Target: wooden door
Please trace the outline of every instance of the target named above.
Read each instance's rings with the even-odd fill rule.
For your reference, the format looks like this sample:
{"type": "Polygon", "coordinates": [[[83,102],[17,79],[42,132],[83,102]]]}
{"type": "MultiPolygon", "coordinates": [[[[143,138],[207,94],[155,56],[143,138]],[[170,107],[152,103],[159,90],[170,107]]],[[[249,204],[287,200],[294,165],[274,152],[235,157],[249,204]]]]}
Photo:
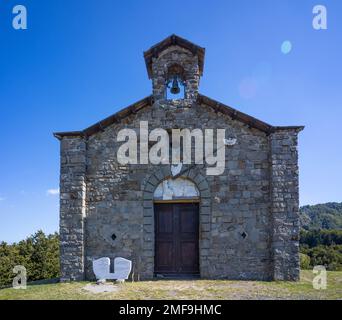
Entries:
{"type": "Polygon", "coordinates": [[[198,245],[199,241],[199,208],[197,203],[167,203],[163,204],[155,204],[154,208],[155,216],[155,273],[162,274],[199,274],[199,249],[198,245]]]}

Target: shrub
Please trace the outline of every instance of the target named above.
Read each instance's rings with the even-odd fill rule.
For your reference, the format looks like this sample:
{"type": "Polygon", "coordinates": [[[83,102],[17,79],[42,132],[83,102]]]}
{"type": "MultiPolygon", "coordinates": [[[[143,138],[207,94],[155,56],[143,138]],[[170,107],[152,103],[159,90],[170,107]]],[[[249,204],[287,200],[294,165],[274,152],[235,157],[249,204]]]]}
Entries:
{"type": "Polygon", "coordinates": [[[304,270],[310,269],[310,257],[307,255],[303,253],[300,253],[300,265],[301,269],[305,269],[304,270]]]}

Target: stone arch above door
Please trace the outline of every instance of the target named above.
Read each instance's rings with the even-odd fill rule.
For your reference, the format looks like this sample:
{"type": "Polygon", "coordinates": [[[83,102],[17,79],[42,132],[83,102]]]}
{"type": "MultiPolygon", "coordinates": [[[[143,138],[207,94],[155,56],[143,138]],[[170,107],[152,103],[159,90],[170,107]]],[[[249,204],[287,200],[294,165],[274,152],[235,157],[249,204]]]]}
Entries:
{"type": "Polygon", "coordinates": [[[177,179],[168,178],[159,183],[154,192],[154,201],[167,201],[174,200],[172,201],[181,200],[199,200],[200,196],[200,192],[194,183],[190,180],[182,177],[175,178],[177,179]]]}
{"type": "MultiPolygon", "coordinates": [[[[169,165],[165,165],[157,168],[151,175],[146,178],[143,188],[143,224],[142,249],[143,251],[141,259],[139,262],[139,272],[142,279],[150,279],[153,277],[154,269],[154,252],[155,248],[154,237],[154,193],[160,183],[167,179],[172,179],[171,169],[169,165]]],[[[209,248],[211,224],[211,192],[206,177],[201,172],[201,168],[197,167],[191,167],[177,178],[189,180],[194,184],[199,192],[200,224],[199,255],[200,253],[200,272],[202,277],[207,277],[207,266],[206,262],[207,258],[207,253],[209,248]]]]}

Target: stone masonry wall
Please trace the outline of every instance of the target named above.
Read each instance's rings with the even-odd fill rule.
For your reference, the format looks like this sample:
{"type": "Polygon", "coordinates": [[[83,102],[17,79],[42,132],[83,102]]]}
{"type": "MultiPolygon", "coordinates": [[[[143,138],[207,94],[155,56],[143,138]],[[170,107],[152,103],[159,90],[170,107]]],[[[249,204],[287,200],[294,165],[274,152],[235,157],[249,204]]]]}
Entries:
{"type": "Polygon", "coordinates": [[[96,258],[106,256],[112,258],[119,256],[134,260],[135,276],[142,278],[152,278],[154,268],[154,239],[153,216],[146,216],[144,209],[153,208],[152,198],[144,199],[144,193],[148,183],[151,194],[154,190],[149,180],[154,175],[155,186],[170,174],[169,166],[164,166],[163,175],[154,174],[161,166],[147,165],[132,165],[122,166],[116,162],[116,153],[121,143],[116,143],[116,137],[119,130],[125,127],[134,129],[138,132],[140,120],[149,121],[150,130],[158,127],[166,129],[178,127],[191,129],[220,128],[235,133],[238,143],[234,146],[226,148],[226,170],[222,176],[207,176],[202,166],[196,167],[196,175],[204,177],[207,184],[210,196],[201,198],[200,270],[203,278],[271,279],[271,243],[269,167],[269,154],[268,137],[264,133],[246,126],[204,105],[175,105],[156,102],[153,106],[145,108],[136,114],[126,118],[123,122],[111,126],[104,131],[89,137],[87,156],[87,206],[85,251],[86,255],[86,278],[92,278],[91,261],[96,258]],[[112,239],[114,233],[116,238],[112,239]]]}
{"type": "Polygon", "coordinates": [[[276,280],[298,280],[300,271],[299,254],[299,234],[300,230],[299,219],[299,201],[298,178],[297,132],[294,130],[281,130],[270,135],[271,161],[272,210],[272,218],[273,236],[272,240],[273,260],[273,278],[276,280]]]}
{"type": "Polygon", "coordinates": [[[60,234],[61,276],[61,280],[84,280],[84,222],[86,206],[85,202],[86,188],[86,143],[81,137],[66,138],[61,139],[61,161],[60,184],[60,234]]]}

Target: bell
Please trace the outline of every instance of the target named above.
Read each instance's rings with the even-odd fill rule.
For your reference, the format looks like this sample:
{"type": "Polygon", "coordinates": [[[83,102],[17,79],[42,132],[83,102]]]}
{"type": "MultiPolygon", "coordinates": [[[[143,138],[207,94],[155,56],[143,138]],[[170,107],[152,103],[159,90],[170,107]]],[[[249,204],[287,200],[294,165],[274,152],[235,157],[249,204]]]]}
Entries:
{"type": "Polygon", "coordinates": [[[175,76],[172,82],[172,86],[170,90],[171,93],[174,94],[179,94],[180,92],[180,90],[178,82],[177,77],[175,76]]]}

